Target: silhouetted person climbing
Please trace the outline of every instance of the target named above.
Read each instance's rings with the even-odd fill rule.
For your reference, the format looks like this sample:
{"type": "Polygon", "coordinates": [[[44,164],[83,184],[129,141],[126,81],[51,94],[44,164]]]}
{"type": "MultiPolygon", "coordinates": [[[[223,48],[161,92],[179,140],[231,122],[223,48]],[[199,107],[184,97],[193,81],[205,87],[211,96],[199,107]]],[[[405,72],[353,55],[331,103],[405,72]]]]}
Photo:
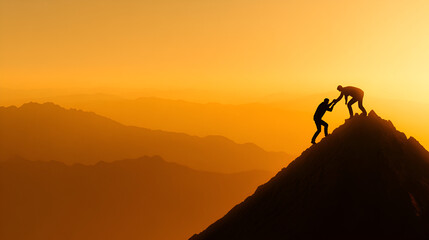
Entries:
{"type": "Polygon", "coordinates": [[[367,113],[364,107],[363,108],[363,103],[364,91],[358,88],[350,86],[346,87],[342,87],[340,84],[337,88],[337,90],[341,92],[340,96],[335,100],[333,101],[337,102],[341,100],[344,95],[345,97],[345,104],[347,104],[350,116],[351,119],[353,116],[353,112],[352,105],[356,102],[358,102],[358,105],[362,112],[366,117],[367,113]],[[349,96],[353,98],[347,103],[348,99],[348,95],[349,96]]]}
{"type": "Polygon", "coordinates": [[[314,119],[317,129],[317,130],[313,136],[311,143],[314,144],[317,137],[321,131],[321,126],[323,125],[324,127],[324,131],[326,137],[328,134],[328,124],[324,121],[322,119],[323,115],[328,111],[332,112],[333,108],[336,103],[336,102],[334,99],[330,104],[328,98],[325,98],[323,102],[320,104],[319,105],[314,115],[314,119]]]}

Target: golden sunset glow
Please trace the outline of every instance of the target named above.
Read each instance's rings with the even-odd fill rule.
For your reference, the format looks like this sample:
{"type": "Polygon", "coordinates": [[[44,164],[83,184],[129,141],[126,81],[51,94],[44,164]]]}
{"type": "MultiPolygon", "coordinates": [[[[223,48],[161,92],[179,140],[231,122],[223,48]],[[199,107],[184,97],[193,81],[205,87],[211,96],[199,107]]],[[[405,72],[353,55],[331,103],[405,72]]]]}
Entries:
{"type": "MultiPolygon", "coordinates": [[[[403,226],[428,228],[429,189],[427,153],[411,136],[429,149],[429,0],[120,0],[0,0],[0,214],[0,239],[77,239],[149,239],[153,240],[206,239],[199,233],[253,193],[231,215],[251,207],[237,222],[260,222],[261,229],[244,225],[236,229],[240,234],[252,230],[274,235],[282,231],[295,237],[307,232],[317,235],[322,226],[335,226],[337,232],[361,231],[361,225],[380,228],[396,237],[403,226]],[[369,115],[350,118],[344,97],[331,110],[328,103],[320,104],[326,98],[332,101],[340,96],[338,85],[358,87],[364,91],[363,104],[369,115]],[[335,222],[348,214],[358,217],[331,225],[321,213],[331,218],[331,209],[338,210],[335,222]],[[327,126],[320,117],[328,110],[322,119],[329,124],[329,132],[320,132],[316,142],[310,142],[317,125],[327,126]],[[396,225],[377,225],[378,220],[384,224],[390,221],[396,225]],[[263,230],[275,226],[281,231],[263,230]],[[361,209],[371,214],[364,218],[361,209]]],[[[344,87],[356,93],[359,103],[353,105],[354,113],[361,113],[362,90],[344,87]]],[[[259,239],[279,239],[288,237],[255,237],[259,239]]]]}
{"type": "Polygon", "coordinates": [[[61,0],[29,1],[1,0],[0,29],[1,33],[0,66],[2,87],[23,89],[46,88],[94,88],[105,87],[114,88],[197,89],[228,90],[242,95],[267,94],[280,91],[310,93],[330,90],[340,82],[346,85],[357,85],[379,97],[413,100],[429,103],[427,95],[429,72],[427,65],[429,53],[429,2],[420,0],[344,1],[340,0],[322,1],[175,1],[171,0],[151,1],[65,1],[61,0]]]}
{"type": "MultiPolygon", "coordinates": [[[[312,95],[330,92],[326,97],[336,97],[335,89],[338,84],[358,86],[366,91],[365,103],[368,107],[389,116],[412,134],[417,134],[424,143],[429,143],[429,133],[421,129],[428,110],[429,69],[427,65],[429,61],[429,2],[425,1],[263,1],[140,1],[43,1],[23,1],[1,0],[0,29],[1,33],[0,58],[1,85],[4,104],[22,104],[26,100],[37,100],[41,98],[73,94],[110,93],[130,99],[148,96],[206,102],[236,103],[237,98],[242,103],[260,101],[301,99],[312,95]]],[[[259,142],[254,138],[238,137],[228,131],[191,131],[195,134],[225,134],[240,142],[259,142]]],[[[297,108],[311,115],[319,100],[315,99],[311,104],[292,103],[297,108]]],[[[268,149],[282,150],[279,144],[261,144],[268,149]]],[[[310,121],[300,126],[311,132],[314,126],[310,121]]],[[[86,108],[84,104],[69,104],[66,106],[86,108]]],[[[337,123],[342,121],[343,115],[338,114],[337,123]]],[[[169,130],[190,130],[173,127],[169,130]]],[[[293,152],[299,153],[304,145],[293,152]]],[[[273,120],[266,119],[266,126],[273,120]]],[[[105,112],[107,116],[119,116],[105,112]]],[[[122,119],[127,123],[138,123],[122,119]]],[[[97,108],[87,108],[96,112],[97,108]]]]}

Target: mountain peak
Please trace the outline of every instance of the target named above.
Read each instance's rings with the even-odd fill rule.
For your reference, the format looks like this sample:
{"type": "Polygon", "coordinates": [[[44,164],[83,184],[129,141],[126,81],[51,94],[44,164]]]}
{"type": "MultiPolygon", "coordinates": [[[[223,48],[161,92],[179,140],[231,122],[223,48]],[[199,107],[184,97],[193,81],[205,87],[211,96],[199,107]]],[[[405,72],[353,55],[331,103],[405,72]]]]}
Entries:
{"type": "Polygon", "coordinates": [[[42,103],[34,102],[30,102],[22,104],[20,108],[27,109],[43,108],[54,109],[60,109],[65,110],[65,109],[58,105],[52,102],[46,102],[42,103]]]}
{"type": "Polygon", "coordinates": [[[390,120],[385,120],[380,117],[372,110],[367,116],[359,115],[356,114],[353,118],[345,120],[345,123],[337,128],[328,136],[322,139],[320,143],[310,148],[312,150],[326,147],[328,145],[329,148],[341,146],[347,143],[351,144],[351,145],[359,146],[379,144],[383,145],[388,144],[387,140],[396,140],[402,142],[407,142],[407,138],[405,134],[397,130],[390,120]]]}
{"type": "Polygon", "coordinates": [[[259,187],[255,193],[233,209],[224,217],[213,224],[199,235],[194,235],[191,240],[232,239],[376,239],[427,239],[429,234],[429,153],[413,138],[407,139],[404,133],[397,131],[392,123],[379,117],[373,110],[368,116],[356,116],[348,120],[320,142],[305,150],[302,154],[267,183],[259,187]]]}

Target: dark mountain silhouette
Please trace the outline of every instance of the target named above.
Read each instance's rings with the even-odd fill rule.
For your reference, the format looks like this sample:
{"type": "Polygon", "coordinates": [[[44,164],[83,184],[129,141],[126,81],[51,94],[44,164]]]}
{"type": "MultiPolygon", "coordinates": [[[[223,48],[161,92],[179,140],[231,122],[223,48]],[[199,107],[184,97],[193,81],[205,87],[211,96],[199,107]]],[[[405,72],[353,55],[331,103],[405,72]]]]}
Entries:
{"type": "Polygon", "coordinates": [[[246,196],[256,189],[258,185],[266,181],[272,173],[260,171],[254,171],[230,174],[222,174],[198,171],[173,163],[164,162],[160,157],[143,157],[143,158],[109,162],[102,162],[89,166],[78,164],[70,166],[57,162],[26,161],[22,159],[0,162],[0,239],[14,240],[29,239],[35,240],[58,239],[81,240],[108,239],[121,239],[181,240],[195,232],[203,229],[246,196]]]}
{"type": "Polygon", "coordinates": [[[235,239],[264,239],[268,240],[277,239],[429,239],[429,153],[411,136],[408,140],[405,134],[397,131],[391,122],[380,118],[372,111],[368,117],[359,116],[347,121],[319,143],[311,147],[267,183],[259,187],[255,193],[201,233],[193,236],[190,240],[235,239]]]}
{"type": "Polygon", "coordinates": [[[177,133],[127,126],[92,113],[73,109],[67,110],[57,105],[50,103],[41,104],[29,103],[18,107],[0,107],[0,160],[6,160],[17,155],[32,160],[54,160],[69,163],[78,163],[91,164],[101,161],[110,161],[127,158],[135,158],[145,155],[160,155],[167,161],[180,163],[196,169],[220,172],[236,172],[256,169],[272,171],[277,171],[287,164],[290,160],[287,154],[279,152],[268,152],[253,144],[238,144],[224,137],[219,136],[197,137],[181,133],[177,133]]]}

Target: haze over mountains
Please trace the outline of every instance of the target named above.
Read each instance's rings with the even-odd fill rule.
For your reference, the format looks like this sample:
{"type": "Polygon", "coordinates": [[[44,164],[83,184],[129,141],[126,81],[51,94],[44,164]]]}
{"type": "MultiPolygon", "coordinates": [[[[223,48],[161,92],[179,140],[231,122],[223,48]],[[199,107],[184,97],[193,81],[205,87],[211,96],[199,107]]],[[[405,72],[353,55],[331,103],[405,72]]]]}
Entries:
{"type": "MultiPolygon", "coordinates": [[[[277,94],[236,103],[228,103],[214,100],[207,102],[208,100],[193,101],[182,94],[176,98],[168,98],[166,94],[141,94],[146,97],[125,98],[114,95],[104,94],[79,94],[69,95],[62,93],[56,96],[36,97],[28,97],[21,100],[5,100],[0,95],[0,101],[21,105],[31,100],[41,103],[46,102],[53,102],[68,108],[75,108],[93,112],[127,125],[139,126],[145,128],[187,133],[195,136],[219,135],[227,137],[239,143],[252,142],[267,150],[282,151],[297,157],[302,150],[308,147],[309,141],[315,130],[314,123],[312,119],[315,109],[325,97],[332,98],[338,97],[338,92],[334,88],[333,91],[308,95],[295,96],[288,93],[277,94]]],[[[391,99],[383,99],[377,98],[377,93],[366,91],[364,105],[378,110],[380,114],[393,121],[402,129],[407,129],[408,133],[418,138],[425,147],[429,144],[429,130],[426,126],[429,119],[429,115],[424,113],[429,112],[429,104],[391,99]]],[[[325,121],[329,123],[331,129],[341,125],[348,114],[347,108],[343,101],[336,105],[334,112],[324,115],[325,121]]]]}
{"type": "Polygon", "coordinates": [[[9,240],[21,240],[25,239],[40,240],[54,239],[85,240],[104,239],[108,240],[139,239],[162,240],[184,240],[195,232],[202,230],[215,220],[223,215],[227,210],[253,192],[258,185],[268,180],[272,173],[260,171],[226,174],[197,171],[174,163],[169,163],[158,157],[142,157],[142,158],[117,161],[108,163],[102,162],[88,166],[78,164],[70,166],[56,161],[45,162],[16,159],[0,162],[0,239],[9,240]]]}
{"type": "MultiPolygon", "coordinates": [[[[275,171],[288,164],[288,155],[280,152],[267,152],[253,144],[237,144],[232,141],[220,136],[196,137],[181,133],[177,133],[127,126],[96,114],[72,109],[68,110],[51,103],[40,104],[34,103],[29,103],[18,107],[0,107],[0,159],[6,159],[17,156],[33,160],[53,160],[68,163],[80,163],[91,164],[100,161],[110,161],[127,158],[134,158],[146,155],[161,155],[166,161],[176,162],[196,169],[220,172],[235,172],[258,169],[263,170],[275,171]]],[[[175,121],[171,117],[168,121],[175,121]]]]}
{"type": "MultiPolygon", "coordinates": [[[[288,165],[290,157],[283,152],[268,152],[253,144],[238,144],[222,136],[198,137],[180,133],[128,126],[91,112],[64,108],[52,103],[27,103],[20,107],[0,107],[0,191],[3,198],[0,202],[5,217],[1,219],[0,239],[25,239],[31,236],[35,239],[56,239],[66,235],[70,239],[184,239],[201,230],[227,212],[233,205],[252,193],[252,189],[269,178],[270,173],[249,171],[255,169],[276,171],[288,165]],[[137,158],[145,155],[161,155],[165,160],[182,164],[192,168],[233,174],[220,174],[194,170],[172,163],[168,163],[157,157],[146,157],[134,160],[114,161],[126,158],[137,158]],[[72,163],[90,164],[92,166],[76,165],[72,163]],[[22,225],[26,226],[26,231],[20,230],[22,225]],[[21,159],[39,160],[34,162],[21,159]]],[[[358,117],[348,121],[319,144],[307,150],[287,168],[282,170],[277,176],[225,216],[193,239],[278,239],[286,236],[291,239],[313,239],[320,236],[332,239],[359,239],[363,238],[386,239],[425,239],[429,234],[425,229],[429,229],[427,206],[429,199],[429,153],[412,138],[408,139],[388,122],[371,113],[367,118],[358,117]]],[[[132,112],[153,109],[154,118],[147,114],[149,122],[165,125],[174,120],[172,113],[183,114],[178,110],[193,109],[186,113],[189,117],[197,110],[201,115],[195,114],[187,124],[204,122],[206,117],[218,113],[218,122],[223,122],[222,113],[232,118],[243,119],[243,115],[252,116],[248,124],[256,124],[264,118],[254,109],[272,109],[275,116],[285,103],[269,108],[259,104],[238,105],[200,104],[143,97],[137,106],[122,109],[132,120],[132,112]]],[[[105,103],[117,111],[121,110],[118,98],[105,103]]],[[[272,132],[281,121],[281,114],[273,121],[272,132]]],[[[145,121],[145,117],[135,121],[145,121]]],[[[193,128],[184,124],[183,128],[193,128]]],[[[182,116],[181,121],[188,120],[182,116]]]]}
{"type": "Polygon", "coordinates": [[[311,126],[312,113],[305,113],[296,109],[282,109],[277,107],[259,103],[237,104],[201,103],[152,97],[142,97],[135,99],[124,99],[114,95],[98,94],[91,95],[85,94],[41,98],[33,100],[40,103],[47,102],[53,102],[69,108],[75,108],[93,112],[113,119],[127,125],[177,132],[182,132],[198,136],[217,135],[228,137],[240,143],[253,142],[267,150],[283,151],[290,153],[296,153],[297,149],[301,149],[303,141],[307,144],[306,133],[310,134],[313,130],[301,129],[293,126],[301,126],[305,121],[311,126]]]}
{"type": "Polygon", "coordinates": [[[267,183],[259,187],[255,193],[201,233],[192,237],[191,240],[208,240],[295,239],[429,239],[429,153],[412,137],[408,139],[405,134],[397,131],[391,122],[382,119],[372,112],[367,117],[358,116],[348,121],[319,143],[311,147],[267,183]]]}

